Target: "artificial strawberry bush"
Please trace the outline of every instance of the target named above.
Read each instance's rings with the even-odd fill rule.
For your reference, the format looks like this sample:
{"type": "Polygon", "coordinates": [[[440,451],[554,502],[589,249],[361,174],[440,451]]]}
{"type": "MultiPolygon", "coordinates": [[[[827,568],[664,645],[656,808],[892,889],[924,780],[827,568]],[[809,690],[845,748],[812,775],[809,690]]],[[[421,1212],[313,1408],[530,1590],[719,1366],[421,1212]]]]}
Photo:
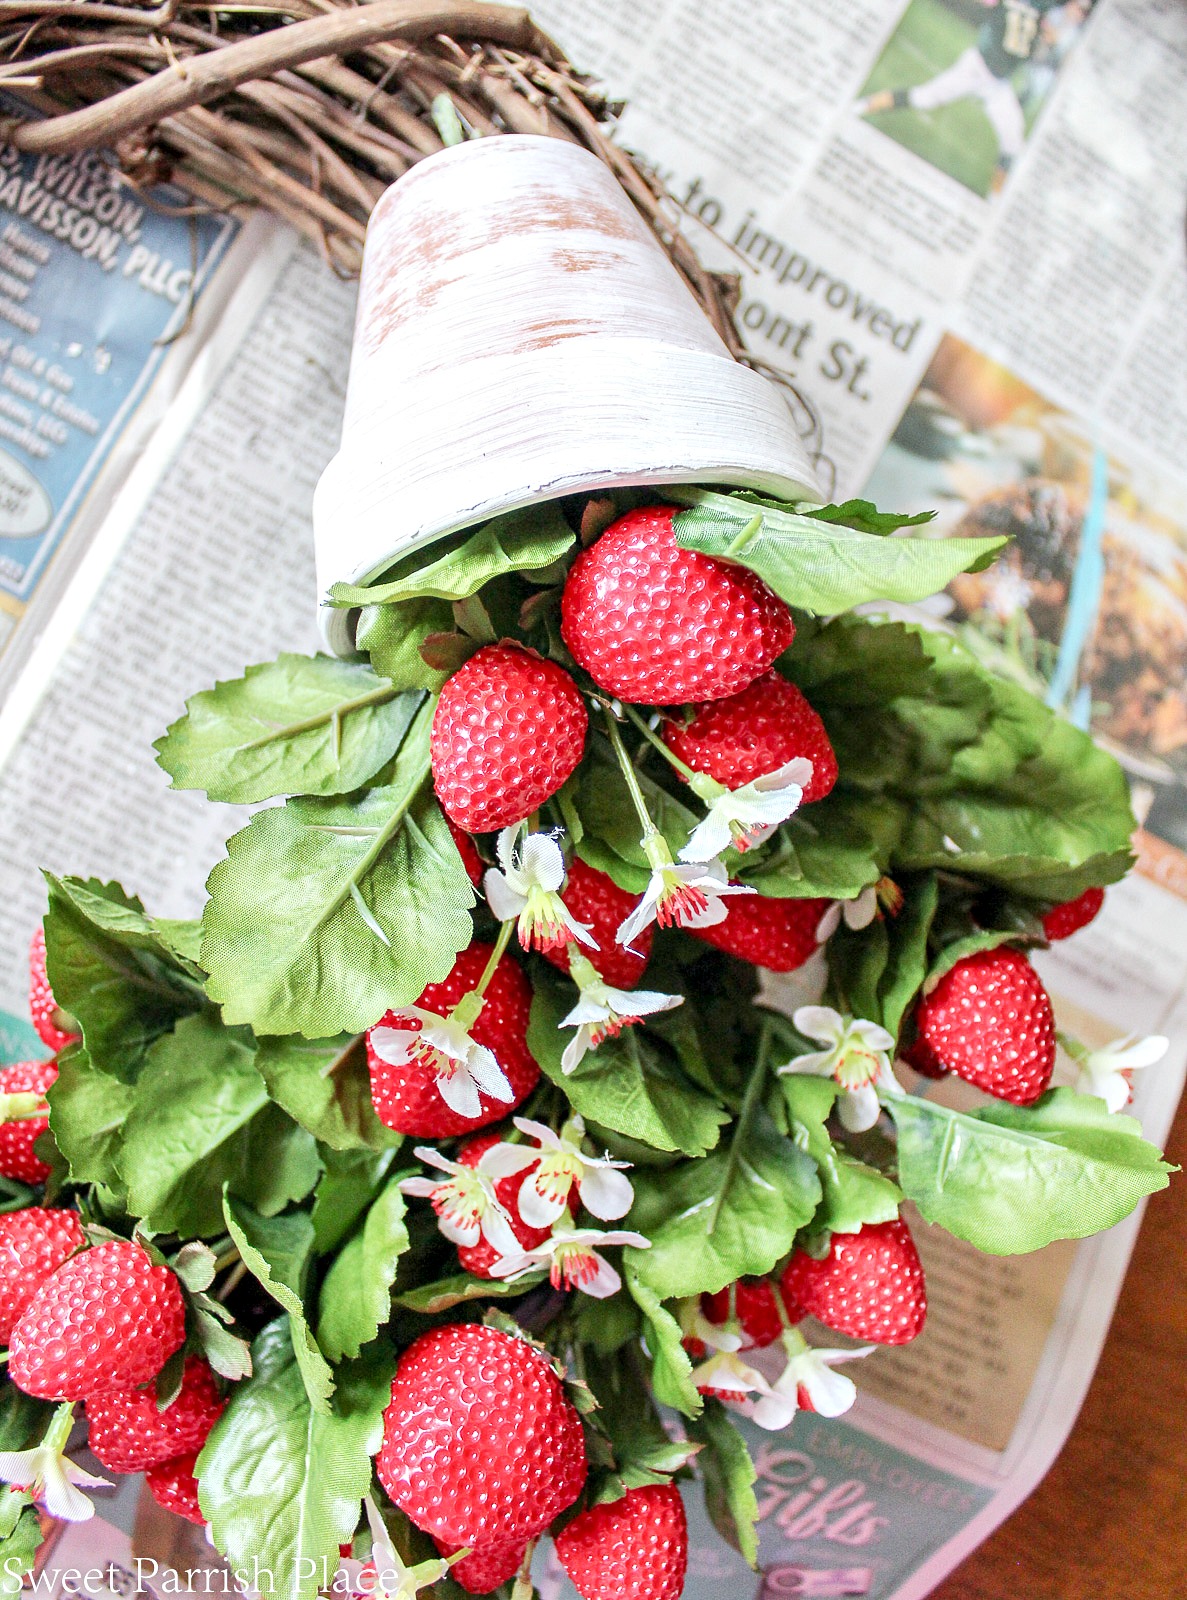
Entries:
{"type": "Polygon", "coordinates": [[[742,494],[676,489],[552,503],[453,537],[332,598],[358,613],[356,658],[284,656],[194,697],[157,746],[173,784],[258,809],[211,873],[201,924],[157,920],[118,885],[50,878],[50,910],[33,951],[32,1008],[48,1059],[8,1069],[0,1086],[0,1329],[10,1351],[0,1424],[2,1552],[27,1564],[37,1544],[36,1500],[62,1515],[85,1515],[90,1479],[64,1453],[84,1411],[95,1453],[111,1472],[144,1471],[160,1503],[202,1522],[237,1568],[268,1567],[285,1595],[314,1595],[351,1549],[390,1594],[531,1593],[531,1554],[545,1538],[582,1596],[676,1600],[688,1546],[678,1480],[699,1475],[721,1533],[755,1559],[753,1473],[734,1416],[784,1429],[800,1408],[837,1416],[852,1403],[861,1356],[917,1337],[927,1317],[923,1271],[902,1204],[989,1252],[1024,1251],[1108,1227],[1166,1181],[1167,1167],[1124,1111],[1133,1068],[1157,1059],[1165,1040],[1095,1050],[1061,1037],[1028,952],[1083,927],[1130,864],[1127,786],[1115,762],[1014,684],[993,677],[950,636],[856,609],[876,600],[915,603],[993,555],[1001,540],[929,540],[865,503],[797,508],[742,494]],[[952,1073],[983,1092],[969,1110],[907,1090],[952,1073]],[[1060,1041],[1076,1069],[1076,1088],[1050,1088],[1060,1041]]]}

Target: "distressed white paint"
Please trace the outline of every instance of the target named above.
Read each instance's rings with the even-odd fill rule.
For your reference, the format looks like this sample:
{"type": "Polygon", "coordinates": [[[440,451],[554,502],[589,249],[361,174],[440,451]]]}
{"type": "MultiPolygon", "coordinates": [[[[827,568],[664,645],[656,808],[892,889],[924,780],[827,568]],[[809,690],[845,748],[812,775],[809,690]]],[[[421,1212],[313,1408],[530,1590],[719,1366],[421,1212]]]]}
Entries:
{"type": "MultiPolygon", "coordinates": [[[[820,497],[788,407],[777,387],[735,361],[606,165],[578,146],[549,138],[501,136],[455,146],[416,165],[383,195],[371,220],[366,246],[341,448],[320,479],[313,508],[320,592],[336,581],[364,582],[411,549],[500,512],[576,491],[635,484],[728,483],[791,499],[820,497]]],[[[347,614],[323,609],[327,639],[340,652],[351,648],[347,614]]]]}

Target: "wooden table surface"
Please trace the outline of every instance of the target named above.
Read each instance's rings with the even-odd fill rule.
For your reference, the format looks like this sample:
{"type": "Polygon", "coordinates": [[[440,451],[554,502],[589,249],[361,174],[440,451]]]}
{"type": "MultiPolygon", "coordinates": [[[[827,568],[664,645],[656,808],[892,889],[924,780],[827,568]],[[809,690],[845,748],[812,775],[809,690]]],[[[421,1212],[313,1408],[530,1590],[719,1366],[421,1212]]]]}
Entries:
{"type": "MultiPolygon", "coordinates": [[[[1170,1188],[1150,1200],[1104,1351],[1084,1406],[1063,1452],[1036,1491],[998,1531],[933,1592],[932,1600],[1183,1600],[1187,1595],[1187,1173],[1172,1176],[1170,1188]]],[[[1168,1145],[1167,1158],[1187,1169],[1187,1100],[1184,1096],[1168,1145]]]]}

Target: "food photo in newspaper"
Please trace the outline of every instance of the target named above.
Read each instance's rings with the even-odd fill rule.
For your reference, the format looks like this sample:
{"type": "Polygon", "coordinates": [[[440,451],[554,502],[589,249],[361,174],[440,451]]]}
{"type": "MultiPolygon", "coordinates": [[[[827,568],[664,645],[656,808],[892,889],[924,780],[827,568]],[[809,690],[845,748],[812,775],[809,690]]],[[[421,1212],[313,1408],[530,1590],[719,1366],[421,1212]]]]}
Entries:
{"type": "Polygon", "coordinates": [[[1161,114],[1187,76],[1187,20],[1150,0],[1043,6],[936,0],[738,12],[726,36],[681,0],[648,24],[619,0],[434,11],[378,0],[252,21],[181,8],[152,33],[122,16],[52,17],[0,66],[14,101],[0,202],[13,213],[6,333],[13,573],[0,720],[0,1093],[0,1574],[12,1594],[502,1595],[503,1600],[815,1595],[921,1600],[1033,1490],[1064,1444],[1091,1379],[1147,1199],[1179,1181],[1163,1153],[1187,1061],[1187,832],[1183,805],[1187,371],[1157,354],[1187,332],[1181,213],[1187,137],[1161,114]],[[1137,211],[1150,215],[1142,269],[1109,269],[1137,211]],[[771,39],[813,67],[791,86],[768,60],[771,39]],[[1089,162],[1112,204],[1081,205],[1089,162]]]}

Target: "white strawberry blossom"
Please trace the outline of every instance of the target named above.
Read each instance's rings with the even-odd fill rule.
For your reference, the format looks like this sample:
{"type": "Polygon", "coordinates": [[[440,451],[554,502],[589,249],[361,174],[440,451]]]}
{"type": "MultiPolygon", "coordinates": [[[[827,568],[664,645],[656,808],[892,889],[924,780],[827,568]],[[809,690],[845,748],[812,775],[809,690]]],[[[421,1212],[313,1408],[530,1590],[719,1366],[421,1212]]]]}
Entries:
{"type": "Polygon", "coordinates": [[[726,896],[755,893],[751,887],[731,883],[723,863],[716,859],[694,864],[676,864],[662,836],[655,834],[642,841],[652,868],[650,880],[641,899],[619,928],[616,937],[619,944],[628,948],[643,929],[655,921],[661,927],[701,928],[715,925],[725,919],[728,909],[724,902],[726,896]]]}
{"type": "Polygon", "coordinates": [[[797,1031],[827,1047],[822,1050],[798,1056],[777,1069],[779,1074],[805,1074],[832,1078],[839,1084],[838,1113],[843,1126],[851,1132],[864,1132],[876,1123],[880,1110],[879,1093],[894,1094],[902,1092],[891,1070],[889,1053],[894,1047],[894,1037],[885,1029],[869,1020],[846,1018],[831,1007],[820,1005],[799,1006],[792,1019],[797,1031]]]}
{"type": "Polygon", "coordinates": [[[501,869],[490,868],[484,876],[484,890],[493,914],[500,921],[517,920],[520,945],[525,949],[552,951],[574,941],[598,948],[588,926],[577,921],[564,904],[559,893],[565,881],[565,862],[556,837],[546,833],[528,833],[524,822],[503,829],[498,836],[496,851],[501,869]]]}
{"type": "Polygon", "coordinates": [[[1156,1064],[1166,1055],[1171,1041],[1166,1037],[1158,1035],[1137,1039],[1130,1035],[1093,1050],[1061,1033],[1060,1042],[1079,1068],[1075,1088],[1080,1093],[1095,1096],[1104,1101],[1110,1113],[1120,1112],[1128,1103],[1132,1094],[1130,1075],[1133,1071],[1156,1064]]]}
{"type": "Polygon", "coordinates": [[[824,912],[817,926],[816,939],[819,944],[825,943],[837,929],[843,920],[846,927],[853,931],[861,931],[872,923],[878,911],[877,890],[875,885],[868,885],[854,899],[834,901],[824,912]]]}
{"type": "Polygon", "coordinates": [[[739,1355],[736,1348],[727,1348],[719,1328],[714,1343],[707,1342],[712,1352],[707,1359],[692,1370],[691,1379],[699,1392],[713,1391],[716,1396],[735,1404],[740,1404],[754,1395],[775,1401],[777,1397],[770,1383],[762,1373],[739,1355]]]}
{"type": "Polygon", "coordinates": [[[448,1558],[428,1559],[409,1568],[396,1550],[380,1514],[370,1495],[363,1497],[372,1540],[372,1564],[374,1568],[374,1581],[365,1592],[382,1600],[415,1600],[422,1592],[440,1581],[452,1566],[471,1552],[467,1546],[448,1558]]]}
{"type": "Polygon", "coordinates": [[[696,1340],[710,1351],[732,1353],[741,1349],[744,1341],[742,1333],[734,1329],[729,1322],[719,1324],[711,1321],[704,1313],[700,1294],[680,1300],[676,1307],[676,1315],[685,1339],[696,1340]]]}
{"type": "Polygon", "coordinates": [[[487,1162],[492,1151],[485,1152],[475,1167],[451,1160],[433,1147],[417,1146],[414,1153],[422,1162],[447,1175],[443,1178],[416,1176],[403,1180],[398,1186],[403,1194],[429,1199],[438,1218],[438,1226],[443,1236],[459,1246],[473,1247],[482,1238],[501,1254],[519,1249],[510,1218],[496,1197],[494,1186],[495,1176],[487,1162]]]}
{"type": "Polygon", "coordinates": [[[67,1404],[58,1407],[40,1444],[25,1450],[0,1452],[0,1481],[24,1491],[55,1518],[73,1522],[89,1521],[94,1515],[95,1508],[88,1496],[81,1491],[85,1488],[113,1488],[109,1480],[89,1474],[64,1455],[73,1420],[73,1405],[67,1404]]]}
{"type": "Polygon", "coordinates": [[[746,1394],[736,1403],[740,1412],[766,1431],[781,1431],[789,1426],[798,1410],[807,1408],[824,1417],[837,1417],[848,1411],[857,1399],[856,1385],[846,1375],[832,1371],[833,1367],[869,1355],[875,1347],[870,1345],[852,1349],[830,1349],[810,1347],[797,1330],[789,1330],[782,1338],[788,1359],[783,1371],[765,1393],[753,1398],[746,1394]]]}
{"type": "Polygon", "coordinates": [[[561,1063],[563,1073],[568,1076],[590,1050],[595,1050],[605,1038],[618,1035],[625,1027],[635,1024],[644,1017],[670,1010],[683,1003],[683,996],[644,990],[619,990],[605,983],[588,959],[578,950],[570,954],[570,974],[578,984],[580,991],[578,1002],[561,1022],[559,1026],[576,1028],[577,1032],[565,1047],[561,1063]]]}
{"type": "Polygon", "coordinates": [[[491,1269],[493,1277],[512,1282],[541,1267],[547,1267],[553,1288],[580,1291],[596,1299],[608,1298],[619,1290],[622,1282],[620,1274],[600,1253],[600,1249],[625,1245],[649,1249],[650,1241],[636,1232],[569,1228],[556,1228],[550,1237],[535,1248],[521,1251],[494,1264],[491,1269]]]}
{"type": "Polygon", "coordinates": [[[468,1031],[478,1013],[473,1007],[465,1008],[462,1002],[449,1017],[442,1017],[416,1005],[406,1007],[395,1014],[395,1021],[373,1027],[368,1036],[370,1046],[379,1059],[392,1066],[423,1065],[435,1073],[436,1087],[446,1105],[460,1116],[471,1118],[481,1114],[480,1092],[500,1102],[512,1103],[515,1093],[493,1053],[473,1039],[468,1031]]]}
{"type": "Polygon", "coordinates": [[[582,1117],[574,1114],[558,1134],[547,1125],[521,1117],[514,1118],[514,1127],[537,1142],[535,1146],[504,1143],[492,1147],[482,1157],[479,1166],[495,1180],[513,1175],[538,1162],[535,1171],[524,1180],[518,1192],[517,1204],[520,1216],[531,1227],[548,1228],[566,1212],[574,1186],[579,1187],[581,1204],[594,1216],[605,1222],[625,1217],[634,1200],[633,1186],[623,1174],[631,1163],[586,1154],[581,1148],[586,1129],[582,1117]]]}
{"type": "Polygon", "coordinates": [[[708,807],[707,815],[694,829],[679,854],[681,861],[694,863],[710,860],[732,846],[741,853],[763,842],[798,809],[813,772],[812,762],[804,757],[796,757],[775,770],[732,790],[705,773],[693,773],[688,779],[691,788],[708,807]]]}

